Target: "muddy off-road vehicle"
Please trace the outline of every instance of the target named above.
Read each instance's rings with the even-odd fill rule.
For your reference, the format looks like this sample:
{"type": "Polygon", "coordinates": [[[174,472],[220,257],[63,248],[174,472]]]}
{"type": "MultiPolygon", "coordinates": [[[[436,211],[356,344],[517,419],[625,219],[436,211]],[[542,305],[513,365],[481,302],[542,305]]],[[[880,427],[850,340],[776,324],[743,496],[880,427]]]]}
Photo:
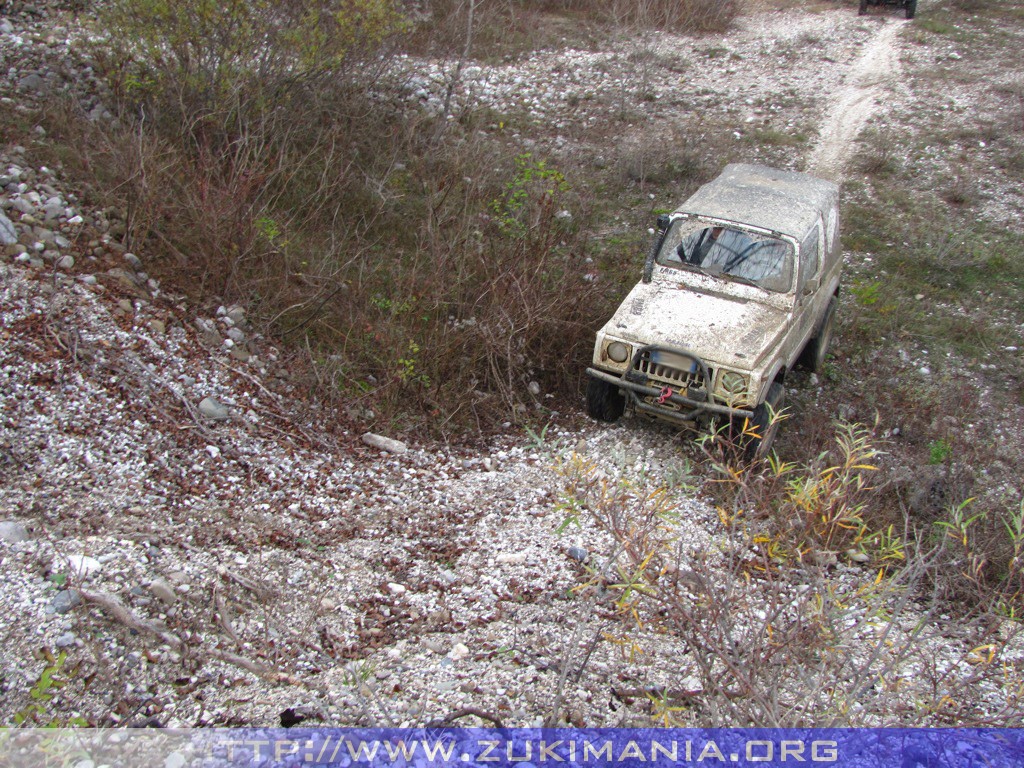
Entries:
{"type": "Polygon", "coordinates": [[[868,6],[895,6],[904,8],[906,19],[913,19],[916,12],[917,0],[860,0],[859,7],[859,15],[865,15],[868,11],[868,6]]]}
{"type": "Polygon", "coordinates": [[[801,173],[780,171],[757,165],[730,164],[716,180],[704,185],[672,214],[659,216],[657,235],[645,263],[643,277],[597,335],[587,392],[588,413],[598,420],[613,421],[629,410],[679,423],[695,422],[702,427],[722,421],[742,437],[749,456],[763,456],[769,449],[779,422],[771,416],[783,408],[787,375],[799,362],[814,371],[822,367],[832,335],[842,261],[839,239],[839,188],[834,183],[801,173]]]}

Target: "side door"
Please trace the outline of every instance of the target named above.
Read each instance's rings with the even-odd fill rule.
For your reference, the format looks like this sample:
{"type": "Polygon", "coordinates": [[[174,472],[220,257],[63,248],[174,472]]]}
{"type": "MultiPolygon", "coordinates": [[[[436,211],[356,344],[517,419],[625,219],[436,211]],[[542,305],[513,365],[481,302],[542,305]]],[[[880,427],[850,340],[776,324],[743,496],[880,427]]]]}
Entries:
{"type": "Polygon", "coordinates": [[[792,339],[793,345],[787,352],[788,363],[792,363],[802,350],[806,342],[816,330],[818,320],[824,311],[828,301],[828,291],[819,290],[823,276],[825,257],[825,230],[820,216],[810,232],[802,239],[798,256],[798,267],[796,309],[792,339]]]}

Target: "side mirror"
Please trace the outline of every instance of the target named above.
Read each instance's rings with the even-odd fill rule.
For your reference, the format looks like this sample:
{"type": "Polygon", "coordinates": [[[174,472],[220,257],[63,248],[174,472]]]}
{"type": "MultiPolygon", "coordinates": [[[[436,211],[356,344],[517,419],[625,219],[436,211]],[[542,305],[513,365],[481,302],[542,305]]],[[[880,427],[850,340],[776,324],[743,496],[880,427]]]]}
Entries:
{"type": "Polygon", "coordinates": [[[801,295],[807,296],[817,291],[820,284],[820,278],[816,276],[806,281],[801,295]]]}
{"type": "Polygon", "coordinates": [[[666,237],[669,220],[667,215],[663,215],[658,217],[658,231],[654,236],[652,245],[645,260],[642,281],[649,284],[653,278],[653,270],[656,258],[666,237]],[[662,219],[665,219],[666,226],[662,228],[662,219]]]}
{"type": "Polygon", "coordinates": [[[658,232],[662,233],[666,232],[669,227],[671,223],[671,219],[669,214],[663,214],[658,214],[657,221],[657,228],[658,232]]]}

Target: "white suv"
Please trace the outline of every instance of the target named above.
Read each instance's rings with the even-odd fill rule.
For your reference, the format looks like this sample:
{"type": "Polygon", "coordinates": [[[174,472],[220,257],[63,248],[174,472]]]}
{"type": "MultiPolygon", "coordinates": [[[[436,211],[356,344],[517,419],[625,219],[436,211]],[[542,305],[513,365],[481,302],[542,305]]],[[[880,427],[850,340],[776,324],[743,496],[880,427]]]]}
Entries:
{"type": "Polygon", "coordinates": [[[842,262],[839,238],[839,189],[836,184],[802,173],[782,171],[756,165],[730,164],[716,180],[704,185],[672,214],[659,217],[657,236],[645,264],[643,277],[597,335],[587,393],[588,413],[599,420],[614,421],[627,409],[665,419],[705,425],[717,416],[744,425],[751,455],[764,455],[771,445],[778,423],[770,414],[783,408],[786,376],[799,361],[815,371],[823,365],[832,334],[842,262]]]}

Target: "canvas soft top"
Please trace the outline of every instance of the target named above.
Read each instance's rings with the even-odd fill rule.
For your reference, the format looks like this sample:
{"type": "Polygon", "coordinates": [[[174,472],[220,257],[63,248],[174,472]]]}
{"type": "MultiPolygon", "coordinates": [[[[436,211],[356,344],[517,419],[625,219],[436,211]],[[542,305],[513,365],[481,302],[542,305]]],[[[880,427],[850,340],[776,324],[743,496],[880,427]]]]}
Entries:
{"type": "Polygon", "coordinates": [[[766,230],[801,238],[814,226],[820,213],[824,218],[827,211],[838,204],[839,189],[836,184],[804,173],[777,170],[764,166],[748,164],[728,164],[718,178],[702,186],[677,209],[677,213],[686,213],[749,225],[766,230]]]}

